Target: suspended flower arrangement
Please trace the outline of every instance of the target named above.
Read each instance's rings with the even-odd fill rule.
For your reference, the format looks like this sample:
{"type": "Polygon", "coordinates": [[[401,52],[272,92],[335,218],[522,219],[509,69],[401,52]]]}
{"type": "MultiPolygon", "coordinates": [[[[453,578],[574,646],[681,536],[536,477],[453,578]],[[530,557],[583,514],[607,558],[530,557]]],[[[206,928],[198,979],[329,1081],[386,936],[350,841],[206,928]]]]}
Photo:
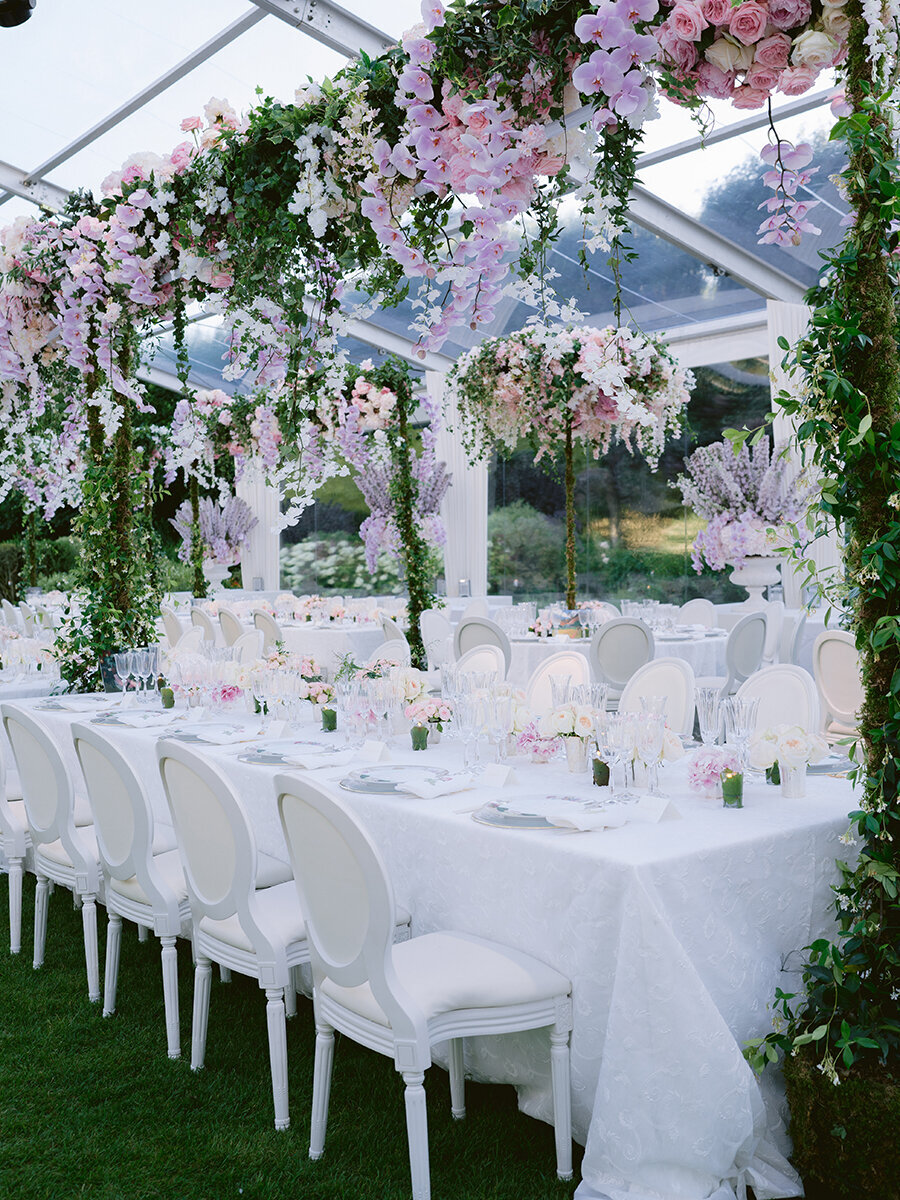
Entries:
{"type": "Polygon", "coordinates": [[[460,414],[459,432],[471,460],[482,458],[496,448],[509,454],[523,437],[529,439],[536,451],[535,461],[555,460],[562,449],[565,466],[566,514],[567,607],[575,609],[576,579],[574,501],[574,443],[579,442],[597,459],[617,440],[632,453],[640,452],[654,470],[668,436],[677,434],[694,379],[689,371],[682,370],[660,342],[629,328],[578,328],[550,330],[528,328],[504,339],[489,339],[460,358],[448,376],[448,389],[456,398],[460,414]]]}

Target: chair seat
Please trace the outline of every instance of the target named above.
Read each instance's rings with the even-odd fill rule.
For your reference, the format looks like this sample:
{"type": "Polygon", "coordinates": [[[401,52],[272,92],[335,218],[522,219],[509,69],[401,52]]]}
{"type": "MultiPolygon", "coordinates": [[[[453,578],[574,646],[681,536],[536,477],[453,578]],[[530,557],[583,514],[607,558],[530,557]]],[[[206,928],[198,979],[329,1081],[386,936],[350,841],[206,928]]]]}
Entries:
{"type": "MultiPolygon", "coordinates": [[[[74,866],[60,838],[54,841],[40,844],[36,850],[36,858],[46,858],[49,862],[74,870],[74,866]]],[[[78,828],[78,833],[84,848],[87,858],[91,859],[99,865],[99,853],[95,834],[92,826],[78,828]]]]}
{"type": "MultiPolygon", "coordinates": [[[[400,985],[416,1003],[427,1020],[448,1012],[474,1008],[497,1008],[551,999],[569,993],[572,985],[565,977],[541,961],[514,949],[468,934],[452,931],[427,934],[393,946],[393,962],[400,985]]],[[[368,984],[351,988],[343,987],[326,978],[321,987],[322,993],[356,1014],[377,1024],[388,1026],[389,1020],[374,997],[368,984]]]]}
{"type": "MultiPolygon", "coordinates": [[[[162,883],[174,893],[179,901],[187,899],[187,890],[180,856],[176,848],[159,853],[154,853],[153,864],[160,876],[162,883]]],[[[149,906],[152,902],[145,892],[136,875],[124,880],[110,877],[109,884],[110,890],[126,899],[149,906]]]]}
{"type": "MultiPolygon", "coordinates": [[[[306,927],[298,906],[293,879],[289,877],[289,881],[258,889],[255,897],[257,917],[263,933],[272,940],[286,945],[306,939],[306,927]]],[[[199,931],[246,953],[254,954],[254,947],[241,926],[239,918],[236,914],[223,920],[217,920],[203,915],[198,924],[199,931]]]]}

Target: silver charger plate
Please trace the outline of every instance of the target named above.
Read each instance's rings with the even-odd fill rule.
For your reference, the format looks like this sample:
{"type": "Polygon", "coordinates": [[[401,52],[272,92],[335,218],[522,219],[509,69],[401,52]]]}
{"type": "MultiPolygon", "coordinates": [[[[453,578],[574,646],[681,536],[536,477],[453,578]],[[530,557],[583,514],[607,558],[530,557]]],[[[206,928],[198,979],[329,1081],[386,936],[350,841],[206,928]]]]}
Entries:
{"type": "Polygon", "coordinates": [[[807,765],[807,774],[816,775],[842,773],[848,771],[857,765],[845,755],[838,753],[832,753],[817,763],[807,765]]]}
{"type": "Polygon", "coordinates": [[[391,794],[404,795],[399,786],[413,779],[423,780],[428,778],[447,779],[450,774],[447,770],[414,764],[397,764],[399,765],[376,766],[353,771],[340,781],[339,785],[342,789],[353,792],[371,794],[391,794]]]}

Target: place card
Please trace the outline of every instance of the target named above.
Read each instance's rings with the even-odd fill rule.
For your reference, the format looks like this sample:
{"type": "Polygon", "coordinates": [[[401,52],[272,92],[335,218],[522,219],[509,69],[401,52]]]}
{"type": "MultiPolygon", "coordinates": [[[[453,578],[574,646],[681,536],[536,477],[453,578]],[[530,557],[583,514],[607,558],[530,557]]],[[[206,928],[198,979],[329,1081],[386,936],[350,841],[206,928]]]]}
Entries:
{"type": "Polygon", "coordinates": [[[678,820],[682,819],[681,813],[668,797],[660,796],[644,795],[633,805],[628,808],[628,822],[656,824],[661,821],[678,820]]]}

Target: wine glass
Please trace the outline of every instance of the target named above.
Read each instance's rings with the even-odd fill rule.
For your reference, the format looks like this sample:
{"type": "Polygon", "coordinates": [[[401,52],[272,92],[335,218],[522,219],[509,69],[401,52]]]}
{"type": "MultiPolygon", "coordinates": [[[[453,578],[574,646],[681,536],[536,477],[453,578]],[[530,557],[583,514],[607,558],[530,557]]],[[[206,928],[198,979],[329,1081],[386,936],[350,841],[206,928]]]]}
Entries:
{"type": "Polygon", "coordinates": [[[114,655],[114,660],[116,676],[120,684],[122,692],[127,691],[127,682],[129,674],[129,670],[128,651],[123,652],[116,652],[114,655]]]}
{"type": "Polygon", "coordinates": [[[550,674],[548,677],[550,685],[551,695],[551,704],[554,709],[562,707],[568,702],[571,685],[571,678],[569,675],[555,674],[550,674]]]}
{"type": "Polygon", "coordinates": [[[129,677],[134,679],[135,686],[135,690],[139,690],[140,686],[139,679],[140,674],[139,669],[139,658],[140,650],[129,650],[127,656],[128,660],[127,671],[129,677]]]}
{"type": "Polygon", "coordinates": [[[710,746],[715,744],[719,735],[721,723],[720,689],[716,686],[703,686],[697,688],[695,694],[695,701],[701,739],[704,746],[710,746]]]}
{"type": "Polygon", "coordinates": [[[647,768],[649,777],[649,794],[653,796],[661,796],[658,780],[659,764],[663,746],[665,723],[663,719],[655,715],[645,715],[637,726],[636,750],[647,768]]]}

